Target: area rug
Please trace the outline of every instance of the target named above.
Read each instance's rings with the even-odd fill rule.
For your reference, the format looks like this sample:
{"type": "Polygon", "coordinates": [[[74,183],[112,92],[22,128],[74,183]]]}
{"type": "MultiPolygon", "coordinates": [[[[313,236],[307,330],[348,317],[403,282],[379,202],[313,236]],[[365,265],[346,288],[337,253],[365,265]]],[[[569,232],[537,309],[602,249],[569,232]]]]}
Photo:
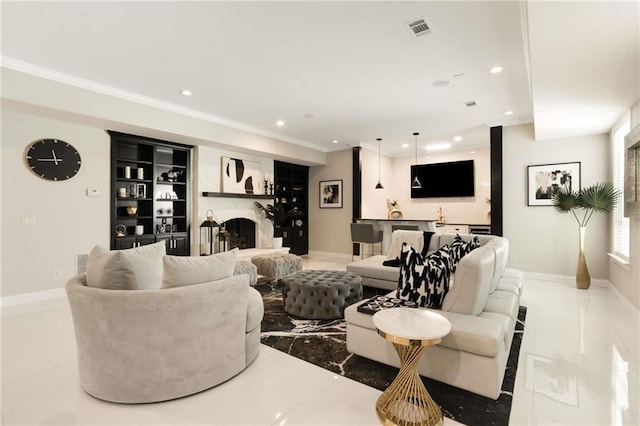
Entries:
{"type": "MultiPolygon", "coordinates": [[[[333,372],[380,390],[385,390],[397,375],[398,369],[348,352],[346,348],[346,322],[342,320],[306,320],[293,317],[284,311],[281,290],[267,283],[259,282],[255,287],[263,296],[265,314],[262,323],[262,343],[333,372]]],[[[505,373],[501,394],[497,401],[425,377],[421,377],[433,399],[440,405],[446,417],[469,426],[478,425],[508,425],[517,365],[524,328],[526,307],[520,307],[517,324],[505,373]]],[[[388,291],[364,287],[364,299],[389,292],[388,291]]]]}

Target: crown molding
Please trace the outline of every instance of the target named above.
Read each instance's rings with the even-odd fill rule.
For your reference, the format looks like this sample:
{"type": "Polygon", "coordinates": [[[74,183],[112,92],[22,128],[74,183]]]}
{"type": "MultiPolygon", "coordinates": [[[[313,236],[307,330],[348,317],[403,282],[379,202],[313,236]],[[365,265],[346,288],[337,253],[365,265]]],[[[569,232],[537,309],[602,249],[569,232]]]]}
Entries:
{"type": "Polygon", "coordinates": [[[46,68],[5,56],[0,56],[0,66],[5,68],[64,84],[151,107],[232,128],[289,143],[322,152],[327,152],[327,149],[306,141],[278,134],[221,117],[169,103],[127,91],[46,68]]]}

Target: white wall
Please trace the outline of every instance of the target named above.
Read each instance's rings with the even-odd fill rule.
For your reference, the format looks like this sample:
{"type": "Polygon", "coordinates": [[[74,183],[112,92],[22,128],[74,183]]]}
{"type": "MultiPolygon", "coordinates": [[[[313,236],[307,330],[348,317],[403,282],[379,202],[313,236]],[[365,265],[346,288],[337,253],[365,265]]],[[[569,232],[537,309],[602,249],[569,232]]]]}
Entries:
{"type": "MultiPolygon", "coordinates": [[[[259,162],[263,174],[269,175],[272,181],[274,174],[273,159],[244,153],[240,153],[203,146],[198,146],[196,150],[196,160],[194,164],[195,169],[193,173],[197,178],[194,184],[194,191],[197,195],[192,222],[196,229],[206,218],[206,213],[210,208],[218,221],[224,221],[234,218],[246,218],[256,222],[256,247],[261,248],[272,247],[273,226],[255,207],[254,202],[258,201],[263,204],[273,204],[273,200],[262,200],[242,198],[231,198],[203,197],[201,192],[221,192],[221,156],[230,157],[259,162]]],[[[198,253],[199,233],[192,240],[192,254],[198,253]]],[[[254,192],[263,194],[263,183],[259,182],[260,187],[254,192]]]]}
{"type": "Polygon", "coordinates": [[[352,157],[352,149],[329,152],[326,166],[311,167],[309,173],[309,250],[347,254],[351,253],[351,246],[350,225],[352,217],[353,200],[352,157]],[[319,182],[326,180],[337,180],[342,178],[343,184],[343,208],[319,209],[319,182]]]}
{"type": "MultiPolygon", "coordinates": [[[[585,186],[608,180],[609,172],[609,165],[608,135],[604,134],[562,139],[539,141],[533,140],[533,126],[529,124],[503,128],[503,170],[504,234],[510,241],[511,266],[525,271],[570,276],[575,276],[578,251],[578,225],[571,214],[562,214],[555,211],[553,207],[527,207],[527,165],[581,161],[581,184],[585,186]]],[[[589,223],[586,235],[585,249],[588,267],[592,278],[608,279],[608,261],[606,253],[609,247],[609,219],[603,215],[594,215],[589,223]]]]}
{"type": "MultiPolygon", "coordinates": [[[[630,248],[629,265],[622,265],[614,260],[609,260],[609,280],[634,306],[640,309],[640,219],[633,217],[630,221],[630,248]]],[[[637,102],[631,109],[631,130],[640,125],[640,102],[637,102]]]]}
{"type": "Polygon", "coordinates": [[[110,137],[104,130],[21,114],[3,109],[2,114],[1,176],[2,194],[2,297],[31,292],[60,288],[76,272],[76,255],[88,254],[94,245],[99,244],[109,248],[110,137]],[[46,181],[33,174],[24,164],[23,156],[25,147],[30,143],[41,138],[54,138],[63,140],[73,145],[81,155],[82,165],[78,174],[70,180],[57,182],[46,181]],[[22,217],[35,217],[36,227],[22,227],[22,217]],[[103,194],[99,197],[86,197],[86,188],[98,189],[103,194]],[[54,270],[60,270],[60,278],[53,278],[54,270]]]}
{"type": "Polygon", "coordinates": [[[362,218],[378,219],[387,217],[387,212],[386,199],[390,199],[394,197],[395,189],[398,185],[398,178],[394,172],[394,159],[383,154],[380,157],[380,180],[384,189],[375,189],[378,179],[378,152],[364,148],[361,150],[362,192],[361,215],[362,218]]]}

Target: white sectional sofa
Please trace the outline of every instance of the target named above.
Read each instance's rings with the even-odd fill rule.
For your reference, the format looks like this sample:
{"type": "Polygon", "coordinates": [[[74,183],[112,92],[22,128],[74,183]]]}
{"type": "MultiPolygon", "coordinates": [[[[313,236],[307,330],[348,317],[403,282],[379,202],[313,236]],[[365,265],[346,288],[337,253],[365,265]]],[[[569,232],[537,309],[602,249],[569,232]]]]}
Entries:
{"type": "MultiPolygon", "coordinates": [[[[419,364],[419,374],[494,399],[499,396],[519,310],[520,295],[522,290],[522,275],[520,271],[506,268],[508,256],[508,240],[502,237],[487,235],[478,235],[481,245],[461,259],[455,272],[451,277],[451,287],[443,302],[442,309],[436,311],[448,319],[452,326],[451,332],[438,345],[428,348],[419,364]]],[[[400,363],[392,344],[378,335],[372,320],[372,315],[357,312],[357,303],[345,309],[345,319],[347,323],[347,347],[350,352],[379,362],[398,367],[400,363]]],[[[394,297],[399,275],[399,267],[382,266],[386,256],[376,256],[349,264],[346,269],[361,276],[364,285],[393,290],[388,294],[394,297]]],[[[452,242],[456,234],[436,234],[431,237],[429,252],[452,242]]],[[[468,241],[476,235],[462,234],[462,238],[468,241]]]]}

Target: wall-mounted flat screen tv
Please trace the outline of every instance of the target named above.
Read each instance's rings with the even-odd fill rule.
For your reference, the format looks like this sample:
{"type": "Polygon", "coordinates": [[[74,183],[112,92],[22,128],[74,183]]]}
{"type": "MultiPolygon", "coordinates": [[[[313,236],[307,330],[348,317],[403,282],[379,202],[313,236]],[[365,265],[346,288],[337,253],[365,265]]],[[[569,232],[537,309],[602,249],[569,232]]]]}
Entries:
{"type": "Polygon", "coordinates": [[[415,165],[411,167],[411,183],[417,174],[422,187],[418,189],[411,187],[411,198],[465,197],[469,197],[474,196],[475,181],[474,176],[474,160],[458,161],[415,165]]]}

